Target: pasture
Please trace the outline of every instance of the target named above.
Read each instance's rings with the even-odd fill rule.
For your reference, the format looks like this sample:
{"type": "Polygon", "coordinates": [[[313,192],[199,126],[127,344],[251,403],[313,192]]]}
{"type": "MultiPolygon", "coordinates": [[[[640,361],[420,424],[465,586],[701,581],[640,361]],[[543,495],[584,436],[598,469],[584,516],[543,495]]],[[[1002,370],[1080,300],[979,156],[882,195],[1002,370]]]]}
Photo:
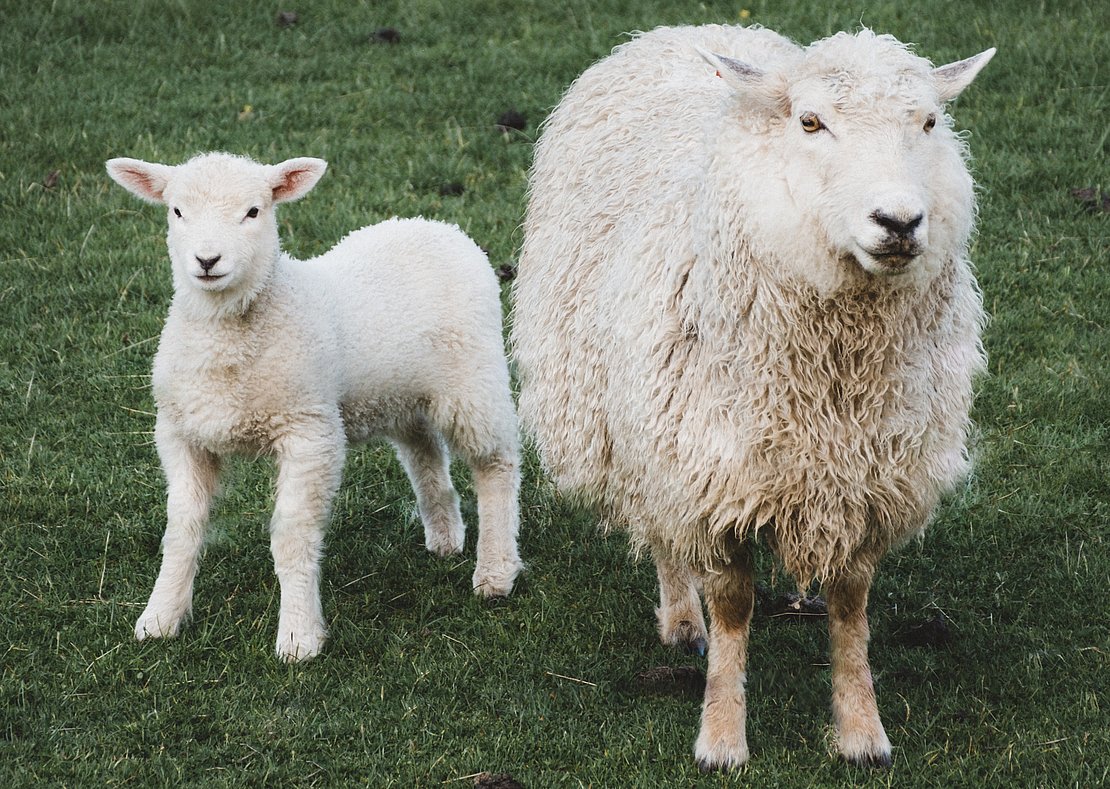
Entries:
{"type": "Polygon", "coordinates": [[[918,5],[889,1],[497,0],[258,3],[59,0],[5,9],[0,30],[0,778],[12,785],[471,786],[479,773],[507,774],[525,786],[1098,786],[1110,780],[1110,341],[1109,9],[1100,3],[932,0],[918,5]],[[924,537],[883,562],[871,595],[871,660],[895,766],[867,774],[833,758],[826,631],[822,617],[783,614],[781,600],[793,588],[762,555],[762,593],[753,624],[748,680],[751,763],[740,775],[700,775],[692,757],[704,659],[663,649],[654,632],[655,578],[650,564],[631,561],[624,536],[599,532],[595,516],[558,499],[529,454],[523,483],[521,553],[529,568],[508,600],[491,606],[470,594],[476,512],[466,473],[458,467],[468,550],[456,561],[426,554],[409,484],[388,447],[352,451],[328,536],[322,597],[332,636],[319,659],[286,666],[272,656],[278,597],[267,538],[272,468],[265,462],[237,462],[228,469],[195,590],[193,618],[177,640],[134,642],[131,629],[154,583],[166,505],[154,446],[149,367],[171,292],[162,209],[140,204],[109,180],[102,163],[115,155],[176,163],[202,150],[224,149],[273,163],[296,155],[326,158],[330,170],[309,197],[278,212],[285,247],[298,258],[323,252],[349,230],[399,214],[453,221],[487,249],[494,267],[514,265],[532,148],[542,120],[574,77],[634,31],[672,23],[760,23],[803,43],[862,24],[911,42],[938,65],[996,46],[999,54],[951,110],[968,134],[981,202],[974,258],[991,320],[985,338],[991,373],[978,384],[978,470],[924,537]]]}

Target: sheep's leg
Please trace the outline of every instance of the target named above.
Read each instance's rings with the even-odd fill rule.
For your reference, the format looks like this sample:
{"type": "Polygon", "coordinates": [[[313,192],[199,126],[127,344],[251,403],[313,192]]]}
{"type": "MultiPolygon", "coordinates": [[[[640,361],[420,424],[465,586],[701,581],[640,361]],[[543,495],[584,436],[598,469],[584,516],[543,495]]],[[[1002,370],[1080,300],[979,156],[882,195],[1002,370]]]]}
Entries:
{"type": "Polygon", "coordinates": [[[452,484],[449,471],[450,459],[446,443],[428,424],[423,421],[394,438],[393,442],[397,455],[406,471],[416,495],[418,511],[423,525],[427,550],[441,556],[459,553],[463,549],[465,526],[461,516],[458,496],[452,484]]]}
{"type": "Polygon", "coordinates": [[[720,567],[719,571],[705,574],[703,581],[704,592],[710,618],[710,631],[707,676],[700,731],[695,746],[695,753],[699,766],[704,770],[727,769],[742,766],[749,758],[746,736],[746,702],[744,686],[750,621],[754,602],[753,566],[749,547],[742,546],[730,564],[720,567]]]}
{"type": "Polygon", "coordinates": [[[162,542],[163,557],[160,571],[147,605],[137,621],[134,632],[137,639],[174,636],[191,609],[194,580],[205,535],[211,502],[217,488],[219,467],[218,459],[206,451],[190,446],[175,436],[165,422],[159,421],[156,426],[156,443],[167,481],[167,526],[162,542]]]}
{"type": "Polygon", "coordinates": [[[660,605],[655,611],[661,640],[665,645],[684,647],[687,651],[704,656],[707,648],[707,633],[699,594],[694,575],[688,568],[675,564],[661,551],[652,551],[659,583],[660,605]]]}
{"type": "Polygon", "coordinates": [[[879,716],[867,652],[869,633],[866,608],[872,573],[838,578],[828,584],[827,590],[832,668],[832,704],[841,755],[849,762],[863,766],[889,766],[891,762],[891,747],[879,716]]]}
{"type": "Polygon", "coordinates": [[[475,593],[486,598],[509,595],[523,566],[518,552],[519,516],[518,498],[520,482],[519,457],[515,448],[506,450],[470,462],[477,499],[479,519],[476,565],[472,580],[475,593]]]}
{"type": "Polygon", "coordinates": [[[327,637],[320,593],[320,572],[324,533],[334,496],[340,483],[346,447],[342,438],[331,435],[314,440],[300,436],[284,440],[278,448],[279,468],[273,517],[271,521],[271,547],[280,588],[280,607],[276,652],[279,657],[289,662],[310,659],[319,653],[327,637]]]}

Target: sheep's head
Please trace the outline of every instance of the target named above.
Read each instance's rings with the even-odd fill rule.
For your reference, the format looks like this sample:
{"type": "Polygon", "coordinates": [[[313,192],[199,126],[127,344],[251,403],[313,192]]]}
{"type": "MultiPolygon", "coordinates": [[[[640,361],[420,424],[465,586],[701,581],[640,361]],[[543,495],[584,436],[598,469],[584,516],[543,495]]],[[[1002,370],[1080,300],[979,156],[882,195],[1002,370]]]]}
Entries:
{"type": "Polygon", "coordinates": [[[167,241],[173,266],[175,289],[179,292],[199,292],[210,300],[248,304],[267,279],[280,252],[274,208],[279,203],[298,199],[313,187],[326,170],[326,161],[310,158],[296,158],[274,166],[260,164],[248,158],[221,153],[210,153],[197,156],[182,165],[172,166],[124,158],[111,159],[106,164],[108,172],[116,182],[146,201],[168,206],[167,241]]]}
{"type": "MultiPolygon", "coordinates": [[[[974,215],[972,183],[964,162],[965,150],[944,110],[945,103],[959,95],[994,54],[993,48],[969,59],[936,68],[889,36],[878,36],[866,30],[857,35],[839,34],[811,45],[790,69],[775,71],[703,51],[741,103],[744,113],[761,117],[788,199],[834,260],[853,261],[870,274],[886,276],[935,271],[945,258],[966,245],[974,215]]],[[[792,232],[810,236],[796,225],[792,232]]]]}

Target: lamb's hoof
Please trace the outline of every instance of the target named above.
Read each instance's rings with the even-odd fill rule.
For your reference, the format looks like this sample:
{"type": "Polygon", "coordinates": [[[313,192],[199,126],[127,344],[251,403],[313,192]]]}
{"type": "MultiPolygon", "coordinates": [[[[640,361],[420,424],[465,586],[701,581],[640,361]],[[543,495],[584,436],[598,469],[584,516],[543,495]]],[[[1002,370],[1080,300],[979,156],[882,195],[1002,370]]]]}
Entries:
{"type": "Polygon", "coordinates": [[[461,553],[464,548],[464,532],[460,529],[426,531],[425,538],[425,547],[431,553],[440,557],[448,557],[461,553]]]}
{"type": "Polygon", "coordinates": [[[169,615],[154,613],[147,609],[137,621],[134,630],[135,640],[142,641],[148,638],[167,638],[174,637],[178,634],[184,615],[169,615]]]}
{"type": "Polygon", "coordinates": [[[483,567],[476,569],[472,579],[473,590],[476,595],[487,599],[507,596],[511,593],[516,579],[523,568],[522,564],[518,562],[508,562],[498,567],[491,568],[483,567]]]}
{"type": "Polygon", "coordinates": [[[284,632],[278,636],[276,644],[276,653],[279,659],[287,663],[294,663],[307,661],[319,655],[327,638],[326,630],[319,629],[306,634],[296,635],[291,632],[284,632]]]}

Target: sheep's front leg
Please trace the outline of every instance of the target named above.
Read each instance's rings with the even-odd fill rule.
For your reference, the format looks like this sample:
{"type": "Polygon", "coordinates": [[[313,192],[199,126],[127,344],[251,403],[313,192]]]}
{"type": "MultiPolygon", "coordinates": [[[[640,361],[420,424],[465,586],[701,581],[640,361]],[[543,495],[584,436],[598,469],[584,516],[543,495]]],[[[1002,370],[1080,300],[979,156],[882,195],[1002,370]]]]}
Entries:
{"type": "Polygon", "coordinates": [[[518,497],[520,481],[519,458],[516,450],[506,448],[500,452],[471,462],[479,516],[479,528],[475,571],[472,578],[473,588],[476,594],[488,598],[509,595],[523,566],[518,551],[519,517],[518,497]]]}
{"type": "Polygon", "coordinates": [[[163,557],[160,571],[147,605],[137,621],[134,632],[137,639],[176,636],[182,622],[191,610],[194,580],[207,526],[210,506],[218,484],[219,461],[215,456],[182,440],[163,419],[156,422],[156,444],[167,481],[167,526],[162,542],[163,557]]]}
{"type": "Polygon", "coordinates": [[[440,557],[462,552],[465,528],[461,515],[458,496],[452,484],[449,471],[450,460],[446,443],[426,422],[421,421],[393,439],[395,450],[411,482],[417,501],[417,507],[424,528],[426,549],[440,557]]]}
{"type": "Polygon", "coordinates": [[[333,434],[314,439],[300,436],[283,440],[278,448],[279,468],[274,512],[271,523],[271,547],[280,588],[280,607],[276,652],[279,657],[289,662],[309,659],[319,654],[327,635],[320,595],[320,570],[324,532],[330,514],[332,502],[340,483],[345,453],[345,444],[342,434],[333,434]]]}
{"type": "Polygon", "coordinates": [[[705,655],[708,638],[699,595],[694,575],[688,568],[675,564],[661,551],[655,550],[653,554],[659,584],[660,606],[655,610],[661,642],[669,646],[680,646],[693,653],[705,655]]]}
{"type": "Polygon", "coordinates": [[[749,754],[746,738],[746,702],[744,690],[749,628],[754,602],[753,570],[750,549],[742,545],[731,563],[704,577],[704,592],[710,618],[710,625],[707,680],[699,733],[695,746],[695,753],[699,766],[704,770],[726,769],[740,767],[748,760],[749,754]]]}
{"type": "Polygon", "coordinates": [[[891,746],[880,719],[867,654],[869,631],[866,609],[871,577],[869,572],[836,579],[827,586],[832,669],[832,704],[840,752],[847,761],[863,766],[885,767],[891,765],[891,746]]]}

